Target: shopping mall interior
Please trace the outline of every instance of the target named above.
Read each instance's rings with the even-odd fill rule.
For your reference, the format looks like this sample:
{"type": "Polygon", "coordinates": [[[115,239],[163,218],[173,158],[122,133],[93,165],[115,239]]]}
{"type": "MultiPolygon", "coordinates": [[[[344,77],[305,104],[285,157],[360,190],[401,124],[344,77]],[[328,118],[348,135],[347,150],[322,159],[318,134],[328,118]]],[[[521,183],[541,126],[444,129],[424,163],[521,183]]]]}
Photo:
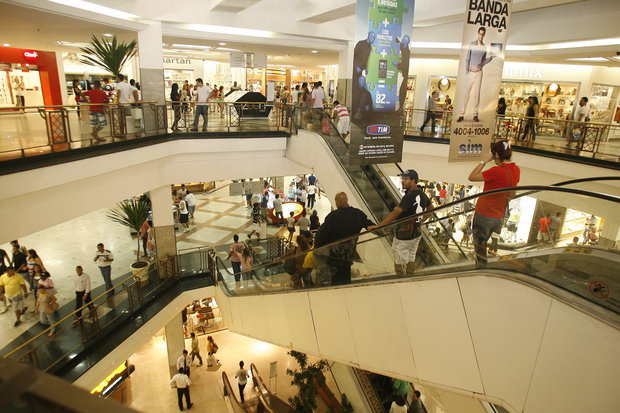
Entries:
{"type": "MultiPolygon", "coordinates": [[[[0,0],[0,260],[0,338],[0,411],[65,412],[256,412],[465,413],[611,412],[619,406],[620,358],[620,81],[620,4],[615,0],[434,0],[218,0],[166,2],[159,0],[0,0]],[[468,9],[500,7],[493,3],[510,3],[511,12],[495,89],[477,94],[493,121],[487,148],[455,162],[453,148],[460,118],[456,107],[468,81],[461,60],[468,9]],[[414,22],[397,38],[404,60],[390,66],[377,48],[379,81],[364,90],[370,95],[395,72],[396,124],[384,116],[359,126],[367,107],[357,103],[359,73],[371,76],[358,66],[360,9],[394,7],[414,22]],[[397,141],[394,157],[360,158],[363,131],[379,140],[372,127],[391,127],[397,141]],[[120,88],[109,62],[96,61],[94,48],[130,47],[117,71],[132,83],[120,88]],[[519,172],[503,185],[489,184],[490,171],[503,165],[496,156],[499,143],[519,172]],[[497,225],[480,242],[481,210],[491,199],[501,204],[497,225]],[[418,190],[411,221],[404,221],[406,193],[418,190]],[[94,101],[90,92],[101,82],[105,100],[94,101]],[[202,100],[199,81],[209,85],[209,97],[202,100]],[[132,89],[131,101],[121,100],[123,87],[132,89]],[[347,108],[345,129],[337,102],[347,108]],[[316,107],[315,91],[325,98],[316,107]]],[[[383,24],[383,42],[395,30],[387,19],[378,23],[368,20],[368,31],[383,24]]],[[[489,42],[489,62],[498,56],[497,44],[489,42]]]]}

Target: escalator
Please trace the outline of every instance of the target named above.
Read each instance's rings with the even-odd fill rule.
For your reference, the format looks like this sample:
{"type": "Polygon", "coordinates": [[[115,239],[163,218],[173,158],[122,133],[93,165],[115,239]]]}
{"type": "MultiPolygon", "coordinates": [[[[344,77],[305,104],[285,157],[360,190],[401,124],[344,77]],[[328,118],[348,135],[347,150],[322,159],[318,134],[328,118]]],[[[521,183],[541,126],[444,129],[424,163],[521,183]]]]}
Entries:
{"type": "MultiPolygon", "coordinates": [[[[349,145],[339,133],[331,119],[324,115],[322,120],[313,119],[312,116],[305,116],[311,120],[312,130],[323,138],[356,190],[367,209],[371,214],[373,220],[377,223],[381,222],[399,203],[402,196],[389,177],[384,174],[379,165],[351,165],[349,161],[349,145]],[[321,122],[329,122],[329,133],[324,133],[328,130],[321,128],[321,122]]],[[[418,267],[440,264],[445,264],[449,261],[437,243],[429,233],[423,231],[422,238],[419,246],[418,267]]],[[[304,112],[298,115],[294,114],[294,119],[298,116],[304,117],[304,112]]],[[[398,164],[394,164],[395,168],[403,172],[398,164]]],[[[454,246],[459,246],[453,241],[454,246]]]]}
{"type": "MultiPolygon", "coordinates": [[[[565,411],[607,411],[618,401],[616,391],[608,384],[620,380],[620,361],[616,346],[620,339],[620,278],[620,254],[615,248],[618,238],[618,228],[614,221],[620,198],[571,188],[530,186],[490,191],[459,202],[469,202],[481,196],[515,190],[519,195],[565,207],[588,205],[584,210],[606,220],[599,245],[560,246],[555,244],[536,249],[510,250],[499,249],[490,255],[487,268],[476,268],[470,247],[463,246],[465,257],[449,245],[446,255],[451,262],[427,266],[411,276],[395,275],[393,257],[383,248],[391,228],[364,233],[320,248],[324,249],[356,240],[358,256],[352,264],[353,284],[331,288],[294,288],[281,264],[275,263],[252,269],[254,278],[262,282],[237,291],[217,260],[218,287],[216,297],[231,330],[261,340],[381,374],[438,387],[490,402],[512,412],[565,411]],[[565,391],[576,377],[588,377],[587,402],[567,402],[565,391]]],[[[430,232],[442,219],[432,218],[422,223],[430,232]]],[[[432,211],[439,217],[457,201],[432,211]]],[[[325,267],[315,266],[312,278],[320,271],[325,267]]],[[[318,249],[313,251],[315,259],[321,256],[318,249]]]]}

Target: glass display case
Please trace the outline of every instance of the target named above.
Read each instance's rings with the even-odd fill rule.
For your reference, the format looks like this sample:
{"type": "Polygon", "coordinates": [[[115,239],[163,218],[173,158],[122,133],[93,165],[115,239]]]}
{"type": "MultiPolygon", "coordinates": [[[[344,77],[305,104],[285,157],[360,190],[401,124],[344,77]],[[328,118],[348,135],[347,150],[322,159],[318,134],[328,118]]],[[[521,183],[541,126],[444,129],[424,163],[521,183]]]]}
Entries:
{"type": "Polygon", "coordinates": [[[608,123],[612,122],[615,113],[618,107],[618,93],[620,88],[616,86],[604,85],[595,83],[592,87],[589,99],[590,109],[590,120],[594,122],[608,123]]]}

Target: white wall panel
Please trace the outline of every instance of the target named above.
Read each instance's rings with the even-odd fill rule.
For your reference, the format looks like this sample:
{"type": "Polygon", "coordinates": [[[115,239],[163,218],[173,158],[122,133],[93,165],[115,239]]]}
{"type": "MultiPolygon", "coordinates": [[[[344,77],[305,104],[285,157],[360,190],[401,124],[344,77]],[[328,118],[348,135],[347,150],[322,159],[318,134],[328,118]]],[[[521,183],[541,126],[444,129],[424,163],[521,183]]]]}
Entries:
{"type": "Polygon", "coordinates": [[[241,297],[231,297],[230,302],[230,310],[232,314],[232,323],[231,330],[241,333],[245,332],[245,327],[243,318],[244,314],[241,297]]]}
{"type": "Polygon", "coordinates": [[[380,371],[393,372],[399,375],[405,375],[411,377],[417,376],[409,344],[409,339],[406,328],[405,319],[398,292],[399,288],[398,284],[385,284],[381,285],[342,289],[345,295],[359,362],[360,366],[380,371]]]}
{"type": "Polygon", "coordinates": [[[463,277],[458,280],[477,357],[479,368],[486,393],[496,395],[501,394],[504,400],[519,412],[524,405],[552,300],[551,298],[523,285],[490,276],[463,277]]]}
{"type": "Polygon", "coordinates": [[[408,332],[415,359],[418,375],[421,379],[465,390],[484,393],[482,384],[457,282],[455,278],[400,283],[400,299],[402,300],[408,332]]]}
{"type": "Polygon", "coordinates": [[[232,330],[234,330],[233,319],[233,313],[230,307],[230,298],[224,293],[220,287],[215,287],[215,299],[217,304],[220,311],[221,316],[226,326],[227,326],[232,330]]]}
{"type": "Polygon", "coordinates": [[[240,298],[243,304],[243,312],[244,331],[251,336],[270,343],[272,340],[270,333],[271,331],[267,320],[264,316],[263,312],[265,297],[260,295],[251,295],[240,298]]]}
{"type": "Polygon", "coordinates": [[[275,294],[265,297],[264,305],[263,316],[268,319],[269,327],[273,343],[285,347],[289,347],[291,343],[291,339],[285,302],[284,298],[286,294],[275,294]]]}
{"type": "Polygon", "coordinates": [[[357,364],[357,353],[350,322],[349,313],[345,299],[344,289],[326,290],[309,292],[319,351],[324,356],[334,360],[338,360],[347,362],[351,364],[357,364]]]}
{"type": "Polygon", "coordinates": [[[294,293],[284,294],[284,302],[290,334],[291,347],[297,350],[318,354],[318,349],[308,294],[304,291],[299,293],[294,293]]]}
{"type": "Polygon", "coordinates": [[[565,304],[553,301],[525,408],[526,413],[571,412],[585,412],[600,413],[618,411],[620,404],[620,331],[593,319],[565,304]]]}

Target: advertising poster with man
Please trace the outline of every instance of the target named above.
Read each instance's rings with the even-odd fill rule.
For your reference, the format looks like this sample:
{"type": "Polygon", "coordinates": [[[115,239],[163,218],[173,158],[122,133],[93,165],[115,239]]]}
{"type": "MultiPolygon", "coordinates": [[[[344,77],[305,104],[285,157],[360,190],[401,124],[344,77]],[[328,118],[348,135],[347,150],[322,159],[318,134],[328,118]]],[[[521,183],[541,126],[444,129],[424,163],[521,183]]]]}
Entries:
{"type": "Polygon", "coordinates": [[[356,6],[356,45],[354,50],[352,87],[351,118],[350,164],[368,164],[401,162],[404,128],[404,103],[406,95],[410,56],[410,46],[413,21],[414,0],[358,0],[356,6]]]}
{"type": "Polygon", "coordinates": [[[501,82],[507,36],[512,4],[511,0],[467,0],[465,20],[457,83],[457,88],[453,115],[449,157],[449,162],[468,161],[480,159],[489,150],[496,125],[496,110],[501,82]]]}

